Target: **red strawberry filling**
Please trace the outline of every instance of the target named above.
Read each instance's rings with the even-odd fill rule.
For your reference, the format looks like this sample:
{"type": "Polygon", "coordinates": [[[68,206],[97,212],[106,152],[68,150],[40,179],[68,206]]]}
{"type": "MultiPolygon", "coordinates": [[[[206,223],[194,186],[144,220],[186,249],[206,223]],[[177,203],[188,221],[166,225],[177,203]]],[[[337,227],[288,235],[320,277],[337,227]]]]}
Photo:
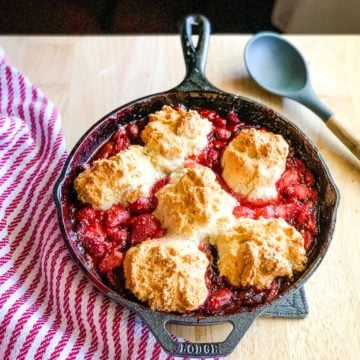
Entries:
{"type": "Polygon", "coordinates": [[[139,134],[139,129],[137,125],[135,124],[129,124],[126,128],[126,133],[130,140],[133,140],[137,138],[139,134]]]}
{"type": "Polygon", "coordinates": [[[149,214],[142,214],[144,215],[137,216],[132,218],[130,223],[131,231],[131,241],[134,245],[146,240],[153,238],[157,238],[161,237],[165,234],[165,230],[161,228],[161,224],[153,215],[149,214]]]}
{"type": "Polygon", "coordinates": [[[111,228],[124,224],[128,221],[130,217],[130,213],[127,208],[121,205],[114,205],[107,211],[106,216],[106,218],[105,223],[107,228],[111,228]]]}
{"type": "Polygon", "coordinates": [[[108,248],[108,244],[105,241],[106,234],[102,226],[98,223],[94,223],[84,227],[80,232],[80,238],[83,245],[87,252],[92,256],[97,259],[102,258],[105,254],[108,248]]]}
{"type": "Polygon", "coordinates": [[[129,234],[127,230],[123,228],[118,228],[114,227],[116,228],[108,228],[107,230],[107,234],[110,241],[111,242],[115,245],[120,245],[121,247],[125,247],[128,240],[129,234]]]}
{"type": "Polygon", "coordinates": [[[95,209],[88,205],[77,209],[74,215],[77,225],[78,239],[90,257],[92,262],[98,269],[100,273],[106,275],[107,279],[114,285],[114,276],[107,273],[113,271],[120,267],[122,263],[122,257],[128,248],[141,242],[153,238],[158,238],[165,235],[166,230],[162,228],[160,223],[154,216],[150,214],[156,207],[156,199],[154,195],[159,190],[168,183],[169,179],[165,177],[154,184],[151,192],[151,196],[146,198],[141,198],[127,206],[121,205],[113,205],[109,210],[105,211],[95,209]]]}
{"type": "Polygon", "coordinates": [[[105,274],[114,270],[122,265],[123,258],[123,254],[120,252],[116,250],[113,251],[113,252],[105,256],[100,263],[98,267],[100,273],[105,274]]]}
{"type": "Polygon", "coordinates": [[[208,297],[206,306],[209,311],[214,312],[220,310],[227,304],[231,301],[232,295],[233,295],[231,290],[227,288],[224,288],[217,290],[210,294],[208,297]]]}
{"type": "Polygon", "coordinates": [[[129,208],[132,214],[138,215],[141,214],[149,213],[155,210],[157,204],[156,203],[156,198],[154,197],[143,197],[138,199],[134,202],[129,204],[129,208]]]}
{"type": "Polygon", "coordinates": [[[75,218],[78,223],[83,224],[89,224],[97,222],[103,217],[103,212],[95,209],[90,206],[86,206],[84,207],[79,209],[75,214],[75,218]]]}

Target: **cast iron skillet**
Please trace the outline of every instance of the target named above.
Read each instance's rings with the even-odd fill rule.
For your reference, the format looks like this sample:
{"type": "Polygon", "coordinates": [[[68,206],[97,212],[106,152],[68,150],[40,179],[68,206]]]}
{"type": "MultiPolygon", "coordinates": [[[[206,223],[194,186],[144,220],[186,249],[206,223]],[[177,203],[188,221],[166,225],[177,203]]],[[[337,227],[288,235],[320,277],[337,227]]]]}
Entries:
{"type": "Polygon", "coordinates": [[[178,356],[206,357],[211,356],[224,356],[232,352],[246,331],[257,317],[266,310],[288,297],[306,281],[319,265],[327,250],[334,230],[339,194],[327,167],[320,153],[300,129],[279,114],[258,103],[243,97],[226,93],[212,86],[207,80],[204,73],[210,34],[210,25],[208,20],[200,15],[191,15],[185,18],[182,29],[182,44],[187,70],[186,77],[180,85],[168,91],[139,99],[118,108],[101,119],[86,132],[74,147],[65,164],[54,190],[54,195],[60,227],[66,243],[74,259],[97,288],[112,299],[133,311],[142,318],[159,341],[166,352],[178,356]],[[146,117],[150,113],[160,109],[163,104],[175,104],[182,103],[191,108],[207,108],[227,111],[234,108],[244,120],[254,124],[260,124],[285,137],[296,150],[297,155],[303,159],[314,174],[319,184],[320,200],[319,222],[320,232],[316,246],[310,254],[307,268],[296,281],[275,300],[248,311],[225,316],[185,317],[180,315],[155,311],[120,294],[115,292],[104,284],[95,270],[87,265],[84,256],[77,244],[71,221],[71,199],[74,195],[72,187],[73,180],[81,170],[81,166],[107,141],[116,130],[118,125],[146,117]],[[228,322],[232,323],[233,329],[224,342],[210,343],[186,343],[174,341],[165,328],[167,322],[190,325],[207,325],[228,322]],[[196,26],[200,35],[198,45],[194,46],[191,37],[196,26]]]}

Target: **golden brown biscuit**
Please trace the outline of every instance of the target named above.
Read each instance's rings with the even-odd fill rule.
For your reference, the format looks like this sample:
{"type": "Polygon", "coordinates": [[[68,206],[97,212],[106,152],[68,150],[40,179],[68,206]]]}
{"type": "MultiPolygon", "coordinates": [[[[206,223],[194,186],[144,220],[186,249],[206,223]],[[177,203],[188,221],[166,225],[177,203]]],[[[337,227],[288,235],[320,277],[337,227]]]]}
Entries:
{"type": "Polygon", "coordinates": [[[142,132],[141,137],[147,147],[151,152],[154,163],[165,171],[170,172],[181,166],[186,158],[193,155],[197,155],[207,146],[208,142],[207,136],[210,132],[212,128],[211,122],[206,119],[202,118],[198,112],[194,110],[175,109],[169,106],[164,105],[161,110],[149,115],[149,122],[142,132]]]}
{"type": "Polygon", "coordinates": [[[128,250],[125,256],[124,261],[125,286],[141,301],[148,301],[150,307],[155,310],[184,313],[183,312],[197,309],[207,299],[208,291],[205,282],[205,275],[209,262],[205,254],[199,250],[196,244],[188,241],[164,238],[162,239],[148,240],[128,250]]]}
{"type": "Polygon", "coordinates": [[[281,135],[276,135],[267,131],[252,129],[242,130],[228,145],[223,154],[221,162],[223,170],[222,175],[227,184],[237,193],[249,199],[263,199],[265,200],[277,197],[276,183],[284,172],[289,149],[288,145],[281,135]]]}
{"type": "Polygon", "coordinates": [[[192,237],[201,240],[201,237],[215,231],[220,231],[231,226],[234,219],[232,212],[237,202],[234,198],[221,188],[220,184],[217,182],[215,173],[209,168],[199,165],[193,166],[195,167],[178,170],[171,175],[170,183],[157,192],[158,205],[153,214],[160,220],[162,224],[167,230],[169,234],[179,234],[192,237]]]}
{"type": "Polygon", "coordinates": [[[304,240],[301,234],[295,228],[288,224],[282,219],[268,219],[260,218],[259,220],[245,219],[239,220],[232,230],[211,238],[211,242],[217,246],[219,256],[218,265],[220,275],[225,276],[231,285],[236,286],[247,286],[251,285],[261,288],[269,287],[274,279],[279,276],[286,276],[292,279],[294,270],[299,271],[303,270],[307,261],[306,252],[304,246],[304,240]]]}
{"type": "Polygon", "coordinates": [[[74,181],[74,187],[78,195],[78,199],[85,203],[90,203],[93,207],[105,210],[109,209],[113,204],[132,202],[143,196],[148,196],[152,187],[157,180],[161,178],[164,174],[155,169],[150,159],[147,155],[144,147],[137,145],[132,145],[127,149],[108,159],[95,161],[93,166],[89,169],[81,173],[74,181]]]}

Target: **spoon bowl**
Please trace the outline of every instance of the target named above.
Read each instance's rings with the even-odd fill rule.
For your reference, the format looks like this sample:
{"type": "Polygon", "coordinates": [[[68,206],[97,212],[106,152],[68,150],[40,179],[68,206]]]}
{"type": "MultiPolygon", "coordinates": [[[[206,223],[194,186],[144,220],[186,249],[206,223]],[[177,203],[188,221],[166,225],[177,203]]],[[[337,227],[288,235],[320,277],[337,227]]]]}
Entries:
{"type": "Polygon", "coordinates": [[[306,86],[308,79],[308,72],[303,58],[299,52],[288,42],[273,33],[266,32],[258,35],[250,42],[246,48],[245,53],[246,64],[249,72],[256,82],[261,84],[262,87],[271,92],[283,96],[287,96],[298,92],[306,86]]]}

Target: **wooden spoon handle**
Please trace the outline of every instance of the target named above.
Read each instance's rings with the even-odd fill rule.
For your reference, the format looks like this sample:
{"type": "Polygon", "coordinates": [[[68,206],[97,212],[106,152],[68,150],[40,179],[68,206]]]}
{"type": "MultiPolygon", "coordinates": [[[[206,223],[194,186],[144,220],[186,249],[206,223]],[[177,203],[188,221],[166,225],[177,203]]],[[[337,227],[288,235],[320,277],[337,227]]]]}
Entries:
{"type": "Polygon", "coordinates": [[[360,160],[360,138],[353,134],[350,130],[343,126],[342,122],[334,115],[332,115],[326,122],[327,125],[330,130],[344,143],[353,154],[360,160]]]}

